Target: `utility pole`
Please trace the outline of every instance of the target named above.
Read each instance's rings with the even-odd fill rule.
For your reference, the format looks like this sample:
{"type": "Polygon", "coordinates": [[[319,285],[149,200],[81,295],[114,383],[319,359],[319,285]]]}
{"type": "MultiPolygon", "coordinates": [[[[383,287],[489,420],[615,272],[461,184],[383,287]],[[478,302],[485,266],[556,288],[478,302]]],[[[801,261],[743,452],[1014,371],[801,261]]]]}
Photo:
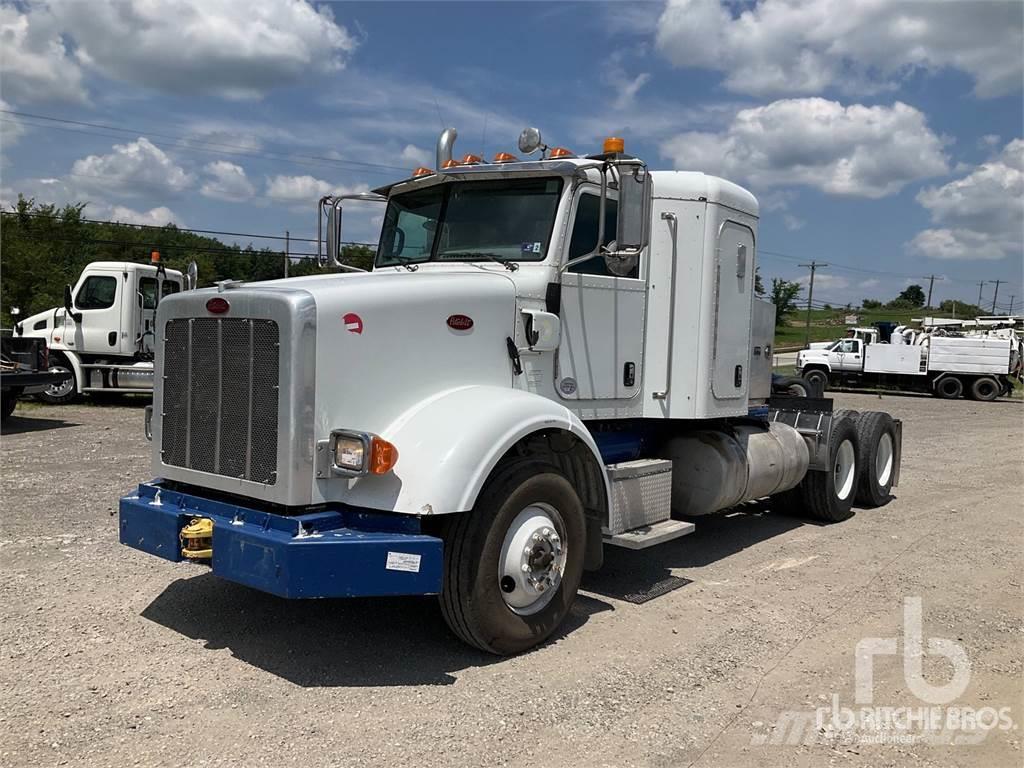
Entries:
{"type": "Polygon", "coordinates": [[[931,303],[933,288],[933,284],[936,279],[941,280],[945,279],[941,276],[937,277],[933,274],[928,277],[929,281],[928,298],[927,296],[926,309],[931,307],[931,303]]]}
{"type": "Polygon", "coordinates": [[[1015,295],[1011,295],[1010,301],[1009,304],[1009,308],[1008,315],[1012,317],[1015,295]]]}
{"type": "Polygon", "coordinates": [[[814,260],[809,264],[798,264],[801,267],[810,269],[809,293],[808,295],[806,321],[805,334],[805,345],[809,345],[810,327],[811,314],[815,273],[817,268],[830,266],[826,263],[819,263],[814,260]]]}
{"type": "Polygon", "coordinates": [[[984,285],[988,281],[979,281],[978,286],[979,284],[979,295],[977,305],[978,308],[981,309],[982,294],[982,290],[984,285]]]}
{"type": "Polygon", "coordinates": [[[289,255],[290,245],[290,232],[286,229],[285,242],[284,267],[284,277],[288,279],[289,273],[289,265],[290,259],[289,255]]]}
{"type": "Polygon", "coordinates": [[[999,280],[994,281],[995,284],[995,288],[991,312],[994,316],[996,312],[996,302],[998,294],[998,290],[1000,283],[1005,281],[999,280]]]}

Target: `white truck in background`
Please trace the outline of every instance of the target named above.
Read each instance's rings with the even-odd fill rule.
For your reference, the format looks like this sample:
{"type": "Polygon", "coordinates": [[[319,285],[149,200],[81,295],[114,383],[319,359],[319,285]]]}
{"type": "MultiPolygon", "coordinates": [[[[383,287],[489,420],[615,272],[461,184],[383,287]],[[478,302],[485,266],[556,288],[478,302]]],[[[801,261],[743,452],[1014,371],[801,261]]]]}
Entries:
{"type": "Polygon", "coordinates": [[[194,285],[193,270],[186,276],[179,271],[164,269],[155,251],[150,264],[105,261],[88,263],[74,287],[66,286],[64,306],[43,311],[26,318],[13,327],[17,337],[43,339],[49,348],[50,371],[70,374],[35,396],[50,404],[66,404],[87,393],[151,393],[153,388],[153,367],[156,311],[161,300],[194,285]]]}
{"type": "Polygon", "coordinates": [[[702,516],[770,496],[776,510],[825,522],[845,521],[854,507],[886,504],[900,472],[901,423],[883,412],[834,411],[830,400],[772,395],[773,306],[753,298],[759,206],[753,195],[733,183],[697,172],[653,171],[611,137],[600,152],[584,156],[543,144],[535,128],[523,131],[518,148],[539,158],[452,156],[453,128],[438,141],[436,169],[423,168],[372,193],[321,198],[317,222],[326,222],[327,259],[340,267],[341,207],[353,197],[385,206],[373,271],[240,283],[170,296],[158,308],[155,395],[148,422],[154,476],[119,500],[120,542],[168,561],[206,564],[216,576],[287,598],[435,594],[455,636],[496,655],[521,652],[547,639],[570,612],[584,569],[601,568],[604,546],[644,549],[689,534],[702,516]]]}
{"type": "Polygon", "coordinates": [[[1021,338],[1012,328],[964,333],[948,330],[948,322],[945,327],[929,326],[922,330],[899,326],[893,330],[888,343],[878,342],[877,337],[858,335],[838,340],[823,348],[807,348],[797,354],[796,371],[813,388],[823,390],[829,386],[868,387],[891,386],[906,390],[924,392],[943,398],[954,399],[964,395],[976,400],[991,401],[1013,390],[1012,376],[1020,379],[1023,349],[1021,338]]]}

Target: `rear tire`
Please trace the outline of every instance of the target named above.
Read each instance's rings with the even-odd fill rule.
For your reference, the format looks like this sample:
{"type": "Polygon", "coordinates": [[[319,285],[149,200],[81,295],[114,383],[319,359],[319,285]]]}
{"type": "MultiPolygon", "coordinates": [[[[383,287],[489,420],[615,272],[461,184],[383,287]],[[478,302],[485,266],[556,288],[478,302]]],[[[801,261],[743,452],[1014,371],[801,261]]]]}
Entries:
{"type": "Polygon", "coordinates": [[[934,391],[936,396],[945,399],[956,399],[960,397],[963,391],[963,385],[961,380],[954,376],[946,376],[940,380],[935,384],[934,391]]]}
{"type": "Polygon", "coordinates": [[[857,487],[856,500],[859,505],[869,508],[882,507],[891,500],[891,490],[896,472],[896,428],[891,416],[883,412],[864,412],[857,420],[857,429],[862,459],[857,487]]]}
{"type": "Polygon", "coordinates": [[[586,536],[584,508],[572,485],[554,467],[537,461],[517,462],[499,470],[486,484],[471,512],[452,515],[443,532],[445,572],[440,600],[444,618],[453,632],[466,643],[499,656],[520,653],[546,640],[565,618],[575,598],[582,575],[586,536]]]}
{"type": "Polygon", "coordinates": [[[811,391],[815,396],[819,396],[826,391],[829,381],[829,377],[826,371],[818,369],[813,369],[804,373],[803,378],[807,383],[811,391]]]}
{"type": "Polygon", "coordinates": [[[0,421],[6,422],[15,410],[18,398],[21,394],[21,387],[4,390],[0,393],[0,421]]]}
{"type": "Polygon", "coordinates": [[[975,380],[970,387],[970,395],[972,399],[980,401],[990,401],[994,400],[1000,395],[1002,388],[994,378],[983,377],[975,380]]]}
{"type": "Polygon", "coordinates": [[[848,416],[833,420],[829,449],[831,468],[825,471],[809,471],[797,489],[800,508],[805,516],[818,521],[832,523],[846,520],[853,514],[852,507],[855,496],[860,454],[856,422],[848,416]]]}

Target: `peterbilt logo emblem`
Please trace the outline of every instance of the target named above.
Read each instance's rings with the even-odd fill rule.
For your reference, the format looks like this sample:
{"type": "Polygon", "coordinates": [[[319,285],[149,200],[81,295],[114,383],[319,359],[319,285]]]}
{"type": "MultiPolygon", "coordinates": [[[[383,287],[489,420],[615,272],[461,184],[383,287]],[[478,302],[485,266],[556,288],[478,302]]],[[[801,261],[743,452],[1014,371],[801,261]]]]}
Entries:
{"type": "Polygon", "coordinates": [[[447,325],[454,330],[468,330],[473,327],[474,321],[468,316],[461,314],[453,314],[447,318],[447,325]]]}
{"type": "Polygon", "coordinates": [[[342,318],[343,321],[347,330],[352,333],[361,334],[363,330],[363,322],[360,316],[354,313],[347,313],[342,318]]]}

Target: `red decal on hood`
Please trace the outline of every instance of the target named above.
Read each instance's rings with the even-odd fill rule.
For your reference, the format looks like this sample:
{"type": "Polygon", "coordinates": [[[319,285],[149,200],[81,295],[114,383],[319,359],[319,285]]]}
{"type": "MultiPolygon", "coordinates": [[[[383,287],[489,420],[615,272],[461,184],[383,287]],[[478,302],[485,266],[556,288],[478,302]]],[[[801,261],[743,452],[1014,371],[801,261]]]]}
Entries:
{"type": "Polygon", "coordinates": [[[453,314],[447,318],[447,325],[454,330],[467,330],[473,327],[474,321],[468,316],[461,314],[453,314]]]}
{"type": "Polygon", "coordinates": [[[363,330],[363,322],[360,316],[354,313],[347,313],[342,318],[346,328],[350,332],[358,334],[361,334],[363,330]]]}

